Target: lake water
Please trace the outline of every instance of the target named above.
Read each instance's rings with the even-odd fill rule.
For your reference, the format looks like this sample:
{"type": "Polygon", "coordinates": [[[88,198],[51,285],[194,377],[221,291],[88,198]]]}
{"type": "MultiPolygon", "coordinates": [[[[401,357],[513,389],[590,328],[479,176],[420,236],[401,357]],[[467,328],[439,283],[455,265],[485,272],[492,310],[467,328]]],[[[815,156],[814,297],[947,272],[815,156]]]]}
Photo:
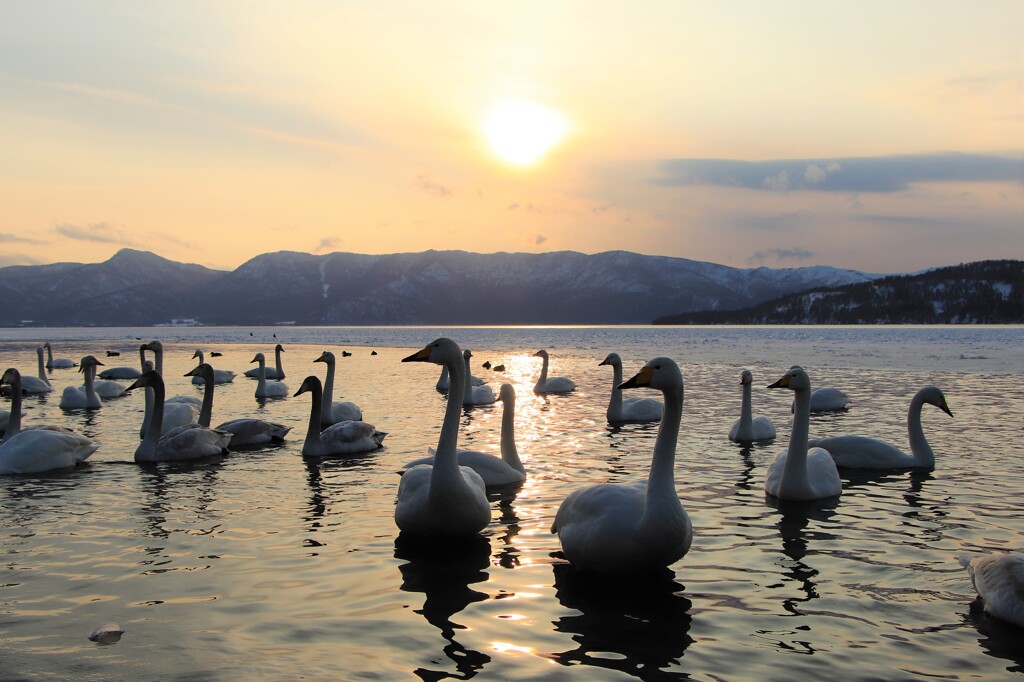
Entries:
{"type": "MultiPolygon", "coordinates": [[[[1024,631],[985,616],[957,554],[1024,548],[1024,327],[504,328],[198,328],[0,330],[0,365],[35,374],[35,347],[48,339],[62,358],[94,354],[107,364],[135,365],[140,339],[163,341],[168,393],[200,394],[183,376],[196,348],[224,353],[213,366],[242,373],[256,354],[284,343],[285,382],[294,391],[308,373],[323,376],[324,364],[311,362],[326,348],[339,356],[335,398],[357,401],[369,421],[390,435],[377,453],[309,462],[299,456],[309,410],[308,395],[257,403],[254,382],[242,377],[217,389],[213,422],[254,415],[295,426],[285,445],[187,464],[138,466],[132,459],[142,415],[142,395],[108,401],[98,412],[66,412],[57,407],[62,387],[81,382],[76,370],[53,370],[54,394],[25,399],[25,424],[70,424],[102,445],[84,467],[66,473],[1,477],[0,679],[330,679],[757,680],[780,679],[1007,679],[1024,673],[1024,631]],[[696,529],[692,550],[658,579],[589,579],[570,571],[549,528],[560,500],[581,485],[646,478],[658,425],[607,426],[604,416],[612,370],[597,365],[611,351],[621,353],[627,378],[657,354],[676,358],[686,378],[686,397],[676,463],[676,487],[696,529]],[[476,544],[457,548],[413,545],[399,539],[392,513],[400,466],[436,444],[446,398],[434,390],[438,367],[399,360],[442,334],[474,350],[473,371],[496,387],[506,380],[517,389],[517,442],[530,476],[519,492],[493,498],[493,520],[476,544]],[[839,386],[854,400],[851,410],[812,417],[812,436],[859,432],[906,446],[906,409],[913,392],[929,382],[943,388],[954,419],[927,405],[923,423],[938,460],[934,472],[845,475],[839,501],[776,508],[763,496],[764,469],[789,439],[791,393],[764,389],[794,363],[806,367],[815,386],[839,386]],[[725,438],[740,404],[739,373],[745,367],[754,371],[754,412],[771,416],[780,434],[774,443],[743,448],[725,438]],[[531,390],[541,362],[530,355],[542,347],[552,352],[552,374],[571,376],[580,388],[569,396],[536,397],[531,390]],[[126,632],[117,644],[99,645],[86,639],[95,626],[115,620],[126,632]],[[481,368],[485,360],[508,367],[502,374],[481,368]]],[[[464,411],[460,445],[498,452],[501,405],[464,411]]]]}

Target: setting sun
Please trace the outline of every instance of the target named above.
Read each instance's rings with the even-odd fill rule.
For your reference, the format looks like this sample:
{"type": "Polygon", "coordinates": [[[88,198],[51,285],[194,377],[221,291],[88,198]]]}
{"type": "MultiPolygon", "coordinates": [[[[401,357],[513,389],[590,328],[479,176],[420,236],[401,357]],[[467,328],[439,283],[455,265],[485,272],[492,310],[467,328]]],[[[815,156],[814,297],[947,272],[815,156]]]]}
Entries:
{"type": "Polygon", "coordinates": [[[568,128],[563,117],[554,111],[538,104],[526,101],[506,101],[496,106],[491,112],[485,124],[484,132],[493,152],[506,162],[516,165],[530,165],[536,162],[564,137],[568,128]]]}

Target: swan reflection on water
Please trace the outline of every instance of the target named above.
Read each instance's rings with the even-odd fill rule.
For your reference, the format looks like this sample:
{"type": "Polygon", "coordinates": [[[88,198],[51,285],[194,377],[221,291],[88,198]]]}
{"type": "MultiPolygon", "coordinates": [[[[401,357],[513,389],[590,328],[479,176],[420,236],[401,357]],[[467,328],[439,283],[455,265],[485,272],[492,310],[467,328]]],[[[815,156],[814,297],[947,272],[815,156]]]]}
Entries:
{"type": "Polygon", "coordinates": [[[684,586],[677,582],[674,572],[667,568],[637,576],[621,577],[602,576],[580,572],[567,563],[555,563],[553,567],[555,595],[564,608],[580,612],[574,615],[564,615],[553,622],[555,632],[569,633],[578,645],[575,649],[548,655],[551,659],[565,666],[584,665],[618,671],[643,679],[691,679],[687,674],[669,670],[679,665],[687,649],[695,641],[689,634],[692,619],[689,613],[692,603],[683,594],[684,586]]]}
{"type": "Polygon", "coordinates": [[[1024,644],[1022,638],[1023,629],[994,617],[985,612],[983,599],[977,595],[969,605],[969,610],[965,617],[966,622],[975,628],[979,635],[978,643],[986,654],[995,658],[1000,658],[1010,662],[1006,669],[1010,673],[1024,673],[1024,644]]]}
{"type": "MultiPolygon", "coordinates": [[[[459,677],[466,680],[481,670],[492,658],[486,654],[466,647],[456,640],[456,633],[467,628],[451,619],[471,604],[490,599],[488,594],[471,589],[469,585],[488,581],[491,546],[487,538],[479,535],[456,541],[442,542],[401,534],[395,540],[395,558],[407,561],[399,566],[402,577],[400,589],[404,592],[424,593],[425,597],[421,608],[416,610],[426,621],[439,630],[446,643],[441,651],[454,665],[459,677]]],[[[449,670],[420,668],[413,672],[423,680],[435,680],[454,676],[449,670]]]]}

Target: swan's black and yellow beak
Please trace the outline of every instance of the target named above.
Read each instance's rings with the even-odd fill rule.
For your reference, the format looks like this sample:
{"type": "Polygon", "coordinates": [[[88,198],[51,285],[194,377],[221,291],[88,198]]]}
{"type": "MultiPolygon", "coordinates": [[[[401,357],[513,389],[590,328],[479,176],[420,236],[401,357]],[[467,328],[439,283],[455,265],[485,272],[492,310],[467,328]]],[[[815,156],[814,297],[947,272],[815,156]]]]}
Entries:
{"type": "Polygon", "coordinates": [[[598,366],[603,366],[612,364],[606,359],[600,362],[598,366]]]}
{"type": "Polygon", "coordinates": [[[954,417],[944,398],[938,406],[940,409],[951,417],[954,417]]]}
{"type": "Polygon", "coordinates": [[[250,362],[250,364],[253,363],[260,361],[258,357],[254,357],[250,362]]]}
{"type": "Polygon", "coordinates": [[[651,367],[644,367],[639,373],[627,381],[621,384],[618,388],[623,389],[642,387],[646,387],[650,385],[655,370],[651,367]]]}
{"type": "Polygon", "coordinates": [[[313,361],[315,362],[327,362],[327,355],[325,350],[318,358],[313,361]]]}
{"type": "Polygon", "coordinates": [[[790,378],[788,374],[787,374],[771,385],[767,386],[768,389],[775,388],[788,388],[790,383],[790,378]]]}
{"type": "Polygon", "coordinates": [[[419,351],[402,359],[401,362],[429,362],[432,351],[434,347],[433,345],[428,345],[419,351]]]}

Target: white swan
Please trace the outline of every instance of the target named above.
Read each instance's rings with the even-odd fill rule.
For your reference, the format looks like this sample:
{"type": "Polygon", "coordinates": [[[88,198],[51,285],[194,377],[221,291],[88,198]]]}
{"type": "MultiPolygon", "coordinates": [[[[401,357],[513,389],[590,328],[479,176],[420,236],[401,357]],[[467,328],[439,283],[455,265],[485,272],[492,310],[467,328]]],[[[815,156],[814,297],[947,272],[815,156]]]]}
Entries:
{"type": "Polygon", "coordinates": [[[676,363],[668,358],[660,357],[649,361],[636,376],[623,384],[621,388],[648,387],[662,390],[665,408],[655,444],[648,480],[628,484],[602,483],[573,491],[560,505],[551,528],[551,533],[557,533],[565,557],[579,570],[607,573],[625,573],[666,567],[684,556],[691,546],[693,533],[691,522],[677,495],[674,480],[675,455],[683,406],[683,377],[676,363]]]}
{"type": "Polygon", "coordinates": [[[933,469],[935,465],[935,456],[924,434],[921,421],[921,412],[924,404],[934,405],[950,416],[953,416],[941,390],[934,386],[925,386],[918,391],[911,400],[907,416],[908,437],[912,454],[908,455],[897,447],[879,439],[857,435],[846,435],[814,439],[809,442],[809,446],[822,448],[828,451],[839,467],[858,469],[885,469],[914,468],[933,469]]]}
{"type": "Polygon", "coordinates": [[[94,387],[96,366],[103,364],[95,356],[87,355],[80,360],[79,372],[84,374],[84,386],[80,387],[74,386],[68,386],[64,388],[59,404],[62,409],[98,409],[102,408],[102,402],[94,387]]]}
{"type": "MultiPolygon", "coordinates": [[[[435,385],[436,390],[443,392],[447,392],[450,387],[450,381],[447,367],[442,366],[441,372],[436,384],[435,385]]],[[[486,382],[481,378],[470,374],[470,381],[473,386],[483,386],[486,382]]]]}
{"type": "Polygon", "coordinates": [[[576,386],[575,382],[565,377],[554,377],[548,378],[549,360],[549,356],[548,351],[543,349],[535,352],[534,357],[541,357],[543,361],[541,373],[534,387],[534,392],[539,394],[556,393],[567,393],[575,390],[576,386]]]}
{"type": "Polygon", "coordinates": [[[732,426],[728,436],[731,441],[738,442],[750,442],[775,439],[776,435],[776,428],[769,418],[765,416],[752,417],[752,373],[745,368],[741,374],[742,399],[741,408],[741,416],[732,426]]]}
{"type": "Polygon", "coordinates": [[[613,380],[611,394],[606,414],[607,421],[612,424],[635,423],[657,421],[662,418],[663,406],[661,402],[651,398],[637,397],[623,398],[620,386],[623,382],[622,363],[620,356],[616,353],[610,353],[598,366],[610,365],[613,369],[613,380]]]}
{"type": "MultiPolygon", "coordinates": [[[[267,379],[276,380],[283,380],[286,376],[282,364],[281,353],[285,352],[281,344],[275,345],[275,367],[265,367],[265,375],[267,379]]],[[[259,375],[259,371],[256,367],[244,372],[244,376],[258,379],[259,375]]]]}
{"type": "Polygon", "coordinates": [[[383,439],[387,434],[379,431],[372,425],[360,420],[341,421],[321,430],[323,401],[322,384],[317,376],[308,376],[296,391],[295,396],[308,392],[312,393],[312,403],[307,432],[302,449],[302,457],[316,457],[358,454],[372,451],[381,447],[383,439]]]}
{"type": "MultiPolygon", "coordinates": [[[[164,435],[180,427],[198,423],[199,406],[190,402],[173,402],[165,400],[163,404],[161,434],[164,435]]],[[[162,369],[162,343],[154,341],[150,343],[140,345],[140,358],[143,369],[140,379],[149,371],[153,371],[159,374],[162,369]],[[145,358],[146,350],[154,350],[156,363],[145,358]]],[[[154,390],[147,385],[145,392],[145,407],[144,416],[139,435],[140,439],[145,438],[154,409],[154,390]]]]}
{"type": "Polygon", "coordinates": [[[486,385],[478,386],[474,386],[470,379],[471,374],[470,369],[470,359],[473,355],[469,349],[464,349],[463,353],[465,369],[465,375],[463,401],[463,406],[488,405],[494,403],[496,399],[492,388],[486,385]]]}
{"type": "MultiPolygon", "coordinates": [[[[231,383],[237,374],[231,370],[213,369],[213,379],[214,383],[219,384],[231,383]]],[[[197,366],[205,363],[204,352],[197,349],[193,355],[193,359],[198,358],[197,366]]],[[[204,383],[205,379],[200,376],[193,376],[192,381],[193,385],[200,385],[204,383]]]]}
{"type": "Polygon", "coordinates": [[[42,346],[36,348],[37,360],[37,376],[26,375],[21,377],[22,383],[22,393],[27,394],[40,395],[54,391],[44,368],[44,352],[42,346]]]}
{"type": "Polygon", "coordinates": [[[185,425],[163,433],[165,386],[160,374],[155,371],[147,371],[126,390],[144,387],[152,389],[153,395],[152,404],[147,404],[148,425],[146,433],[135,452],[135,462],[180,461],[201,458],[225,453],[232,435],[228,432],[211,429],[194,424],[185,425]]]}
{"type": "Polygon", "coordinates": [[[1024,627],[1024,553],[1018,552],[1003,553],[970,557],[958,557],[959,563],[968,570],[973,586],[984,601],[984,610],[990,615],[1020,627],[1024,627]]]}
{"type": "MultiPolygon", "coordinates": [[[[16,368],[8,368],[0,378],[0,385],[11,387],[11,410],[5,412],[8,416],[0,443],[9,440],[22,431],[22,419],[25,415],[22,411],[23,392],[21,388],[22,377],[16,368]]],[[[39,425],[27,428],[74,433],[74,429],[62,426],[46,425],[39,425]]]]}
{"type": "MultiPolygon", "coordinates": [[[[255,418],[238,418],[219,424],[215,429],[231,433],[232,437],[227,447],[231,449],[259,446],[283,442],[286,435],[292,427],[255,418]]],[[[209,428],[211,424],[215,382],[215,370],[208,363],[201,363],[184,376],[188,377],[199,378],[204,382],[204,394],[202,406],[197,422],[200,426],[209,428]]]]}
{"type": "Polygon", "coordinates": [[[71,360],[67,358],[61,358],[53,359],[52,348],[49,342],[45,342],[42,347],[46,349],[47,357],[46,368],[56,368],[63,369],[75,367],[75,363],[71,360]]]}
{"type": "MultiPolygon", "coordinates": [[[[155,361],[155,371],[163,378],[163,356],[164,352],[162,342],[158,341],[152,341],[140,347],[140,356],[145,367],[145,351],[149,350],[154,353],[155,361]]],[[[188,404],[195,408],[196,415],[201,407],[201,400],[195,396],[185,395],[176,395],[165,399],[165,406],[170,404],[181,403],[188,404]]],[[[167,417],[165,409],[165,422],[167,417]]]]}
{"type": "Polygon", "coordinates": [[[355,404],[351,402],[333,402],[333,391],[336,369],[336,360],[334,354],[329,351],[325,351],[313,362],[324,362],[327,366],[326,378],[323,384],[321,422],[321,428],[343,421],[361,421],[363,417],[361,409],[355,404]]]}
{"type": "Polygon", "coordinates": [[[810,404],[811,382],[806,372],[800,366],[794,366],[780,379],[767,388],[788,388],[795,392],[793,423],[788,450],[779,452],[767,471],[765,482],[766,493],[782,500],[806,501],[839,496],[842,491],[841,481],[834,461],[826,450],[819,448],[808,449],[808,438],[810,419],[810,404]]]}
{"type": "Polygon", "coordinates": [[[0,445],[0,474],[19,474],[36,473],[72,467],[82,462],[100,447],[85,436],[72,432],[41,429],[31,429],[22,431],[0,445]]]}
{"type": "MultiPolygon", "coordinates": [[[[480,475],[486,486],[500,487],[522,483],[526,478],[526,470],[519,456],[515,441],[514,425],[515,421],[515,390],[511,384],[505,383],[500,387],[498,399],[503,403],[503,410],[500,437],[500,458],[485,452],[463,449],[457,449],[458,462],[460,466],[470,468],[480,475]]],[[[404,465],[405,470],[423,464],[434,465],[435,454],[415,460],[404,465]]]]}
{"type": "Polygon", "coordinates": [[[465,367],[463,353],[458,344],[448,338],[440,338],[405,359],[401,362],[429,362],[446,365],[451,379],[451,385],[433,465],[420,465],[407,470],[400,479],[395,510],[395,522],[402,532],[428,537],[454,537],[475,535],[489,524],[491,516],[483,479],[470,468],[459,466],[457,455],[458,436],[465,382],[465,367]]]}
{"type": "Polygon", "coordinates": [[[257,377],[258,382],[255,394],[256,398],[286,397],[289,392],[288,387],[283,383],[279,381],[267,382],[266,371],[265,356],[261,353],[257,353],[252,362],[258,362],[257,377]]]}

